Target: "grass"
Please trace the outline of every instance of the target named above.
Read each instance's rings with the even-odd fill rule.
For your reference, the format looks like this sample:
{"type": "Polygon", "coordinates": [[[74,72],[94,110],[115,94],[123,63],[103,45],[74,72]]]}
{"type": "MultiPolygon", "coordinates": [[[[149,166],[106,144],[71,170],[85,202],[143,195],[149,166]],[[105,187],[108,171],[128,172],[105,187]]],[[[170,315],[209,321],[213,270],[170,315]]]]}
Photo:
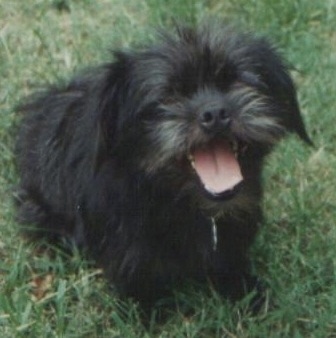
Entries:
{"type": "Polygon", "coordinates": [[[175,0],[128,0],[26,0],[0,0],[0,232],[0,337],[11,337],[336,337],[336,154],[335,150],[336,74],[336,4],[334,0],[319,1],[295,0],[272,1],[216,0],[185,1],[175,0]],[[154,317],[147,329],[142,325],[135,304],[117,302],[98,268],[78,254],[69,255],[54,248],[42,249],[40,244],[26,241],[19,235],[12,200],[13,191],[18,180],[12,151],[18,119],[13,109],[20,99],[41,84],[54,82],[68,77],[80,68],[109,59],[109,48],[127,47],[153,39],[153,26],[170,26],[177,16],[188,22],[197,22],[212,15],[268,36],[276,42],[281,50],[295,67],[293,74],[299,89],[299,97],[305,121],[315,144],[314,149],[308,149],[294,137],[284,141],[270,158],[265,173],[265,203],[266,219],[252,253],[256,271],[270,284],[270,295],[274,308],[266,308],[257,316],[253,316],[206,292],[195,291],[181,292],[178,296],[193,313],[187,316],[177,310],[163,323],[157,323],[154,317]]]}

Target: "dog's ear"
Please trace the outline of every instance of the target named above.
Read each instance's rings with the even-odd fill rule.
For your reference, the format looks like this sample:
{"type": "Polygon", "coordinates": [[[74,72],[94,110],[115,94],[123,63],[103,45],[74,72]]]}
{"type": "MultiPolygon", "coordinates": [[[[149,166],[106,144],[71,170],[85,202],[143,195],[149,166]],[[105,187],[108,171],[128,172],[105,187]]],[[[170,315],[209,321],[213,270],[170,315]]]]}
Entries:
{"type": "Polygon", "coordinates": [[[129,99],[128,96],[129,76],[131,59],[127,53],[119,52],[114,52],[114,62],[105,65],[102,69],[102,73],[99,81],[96,85],[96,101],[93,108],[94,113],[94,123],[96,130],[95,159],[95,169],[97,170],[107,157],[111,155],[118,139],[117,135],[126,117],[123,113],[125,106],[129,99]]]}
{"type": "Polygon", "coordinates": [[[289,72],[289,68],[286,63],[277,51],[267,42],[267,41],[261,40],[261,47],[258,52],[260,60],[260,74],[262,74],[264,84],[265,83],[270,96],[276,100],[278,105],[280,105],[282,114],[281,118],[287,130],[295,133],[305,142],[310,145],[314,145],[313,144],[305,128],[298,102],[297,97],[296,89],[289,72]]]}
{"type": "Polygon", "coordinates": [[[270,88],[275,92],[272,94],[277,96],[281,105],[282,103],[283,109],[283,115],[282,117],[286,127],[290,132],[294,132],[305,142],[310,145],[314,145],[313,144],[307,132],[303,121],[298,102],[297,97],[296,89],[294,84],[289,73],[288,68],[282,65],[282,67],[273,69],[273,73],[271,79],[267,80],[272,82],[270,88]]]}

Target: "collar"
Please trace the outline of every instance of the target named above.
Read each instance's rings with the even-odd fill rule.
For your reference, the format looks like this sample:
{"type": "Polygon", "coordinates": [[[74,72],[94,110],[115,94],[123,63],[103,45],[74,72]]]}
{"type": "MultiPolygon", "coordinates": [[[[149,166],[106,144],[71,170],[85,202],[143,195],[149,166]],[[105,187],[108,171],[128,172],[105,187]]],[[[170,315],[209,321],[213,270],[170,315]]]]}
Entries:
{"type": "Polygon", "coordinates": [[[217,226],[216,221],[214,217],[209,218],[211,219],[212,229],[212,245],[213,251],[216,251],[217,249],[217,244],[218,240],[217,235],[217,226]]]}

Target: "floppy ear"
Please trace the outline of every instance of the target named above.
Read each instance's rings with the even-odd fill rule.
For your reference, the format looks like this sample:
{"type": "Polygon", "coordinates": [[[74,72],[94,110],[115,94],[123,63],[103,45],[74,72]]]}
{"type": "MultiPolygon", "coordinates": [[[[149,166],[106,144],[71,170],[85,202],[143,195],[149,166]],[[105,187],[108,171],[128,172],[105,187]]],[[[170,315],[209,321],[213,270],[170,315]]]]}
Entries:
{"type": "Polygon", "coordinates": [[[95,97],[92,108],[94,123],[96,130],[95,159],[95,169],[97,170],[106,158],[110,156],[117,141],[117,135],[125,117],[122,113],[123,108],[128,101],[128,75],[130,67],[130,60],[126,53],[118,52],[114,53],[115,61],[102,67],[102,74],[99,80],[96,84],[95,93],[95,97]]]}
{"type": "Polygon", "coordinates": [[[313,143],[308,135],[302,118],[297,99],[296,95],[296,91],[294,86],[292,83],[290,88],[287,87],[287,94],[285,93],[286,97],[288,97],[284,99],[284,104],[286,105],[288,116],[287,126],[289,130],[294,132],[305,142],[309,145],[313,147],[313,143]]]}
{"type": "Polygon", "coordinates": [[[289,68],[282,59],[277,51],[266,42],[262,40],[260,45],[262,45],[258,52],[260,59],[260,65],[261,67],[260,72],[263,77],[263,82],[266,84],[267,90],[272,97],[276,99],[276,104],[280,106],[282,111],[281,118],[287,130],[295,133],[305,142],[310,145],[314,145],[311,140],[306,131],[299,107],[296,90],[293,82],[289,73],[289,68]]]}
{"type": "Polygon", "coordinates": [[[303,121],[298,102],[296,90],[293,82],[289,74],[288,69],[281,65],[283,67],[273,69],[272,79],[268,81],[272,81],[272,87],[275,92],[274,94],[278,97],[280,103],[284,107],[283,112],[283,120],[287,128],[290,132],[294,132],[305,142],[310,145],[314,145],[313,144],[307,132],[303,121]]]}

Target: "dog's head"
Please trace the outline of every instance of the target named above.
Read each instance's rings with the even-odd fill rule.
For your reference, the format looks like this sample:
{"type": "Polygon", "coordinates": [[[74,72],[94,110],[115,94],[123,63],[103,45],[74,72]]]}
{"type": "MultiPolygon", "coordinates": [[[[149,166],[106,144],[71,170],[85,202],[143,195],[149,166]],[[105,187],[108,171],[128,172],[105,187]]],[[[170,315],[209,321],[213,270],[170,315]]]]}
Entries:
{"type": "Polygon", "coordinates": [[[278,141],[289,132],[297,133],[304,141],[310,143],[300,115],[294,86],[287,69],[279,54],[266,40],[247,34],[238,34],[230,29],[216,25],[215,27],[205,26],[199,29],[177,28],[177,35],[161,34],[161,42],[143,51],[135,53],[117,53],[115,62],[111,65],[107,74],[101,102],[101,122],[106,153],[124,166],[124,170],[141,171],[150,177],[165,177],[167,185],[183,191],[196,192],[215,203],[245,195],[260,194],[259,180],[262,159],[278,141]]]}

